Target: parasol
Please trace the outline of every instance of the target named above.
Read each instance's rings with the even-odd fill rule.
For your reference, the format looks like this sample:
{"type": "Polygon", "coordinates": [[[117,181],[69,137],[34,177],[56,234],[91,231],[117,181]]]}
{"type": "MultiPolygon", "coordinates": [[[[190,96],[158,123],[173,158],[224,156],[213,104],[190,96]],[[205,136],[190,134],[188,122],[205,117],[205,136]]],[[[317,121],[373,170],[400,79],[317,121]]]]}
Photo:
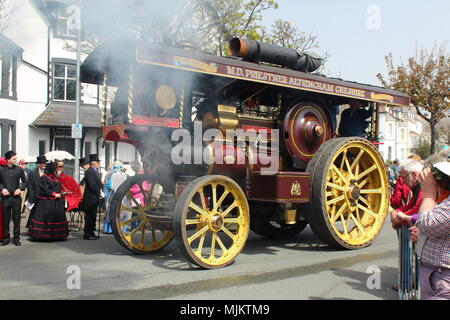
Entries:
{"type": "Polygon", "coordinates": [[[66,211],[70,211],[78,207],[82,197],[82,195],[78,184],[73,177],[70,176],[62,173],[59,178],[62,186],[62,190],[65,195],[65,199],[67,200],[67,206],[66,211]]]}
{"type": "Polygon", "coordinates": [[[56,151],[52,151],[45,154],[45,156],[48,161],[61,160],[73,160],[76,158],[68,152],[62,150],[58,150],[56,151]]]}

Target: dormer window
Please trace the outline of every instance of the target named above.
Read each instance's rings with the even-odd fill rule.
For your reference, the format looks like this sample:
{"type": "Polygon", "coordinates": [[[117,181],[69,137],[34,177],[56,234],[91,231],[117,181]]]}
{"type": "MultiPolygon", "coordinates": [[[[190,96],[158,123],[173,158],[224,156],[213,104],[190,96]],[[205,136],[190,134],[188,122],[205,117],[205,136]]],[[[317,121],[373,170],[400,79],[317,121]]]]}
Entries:
{"type": "Polygon", "coordinates": [[[11,53],[7,52],[0,52],[0,69],[1,73],[0,84],[0,98],[17,98],[16,87],[17,65],[17,56],[11,53]]]}

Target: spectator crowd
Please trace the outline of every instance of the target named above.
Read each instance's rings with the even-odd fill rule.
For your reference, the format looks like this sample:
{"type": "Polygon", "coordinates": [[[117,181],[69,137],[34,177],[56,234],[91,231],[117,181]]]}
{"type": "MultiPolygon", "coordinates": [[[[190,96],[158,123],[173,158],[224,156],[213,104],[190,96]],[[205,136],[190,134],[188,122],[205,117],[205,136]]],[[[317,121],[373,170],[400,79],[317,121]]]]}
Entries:
{"type": "Polygon", "coordinates": [[[416,254],[419,262],[418,266],[420,294],[421,299],[440,300],[450,300],[450,160],[448,152],[444,151],[433,155],[424,161],[417,155],[412,155],[401,163],[395,161],[388,169],[389,180],[394,181],[394,185],[390,200],[392,209],[390,218],[393,229],[398,230],[403,226],[408,226],[409,238],[415,244],[416,254]]]}
{"type": "MultiPolygon", "coordinates": [[[[17,246],[21,246],[21,218],[29,217],[26,222],[27,233],[30,241],[49,241],[66,240],[69,234],[69,228],[66,213],[77,212],[84,214],[84,240],[96,240],[100,237],[95,233],[96,223],[100,207],[108,209],[113,194],[129,176],[125,172],[126,168],[122,162],[116,160],[102,175],[100,171],[100,160],[96,154],[92,154],[88,157],[80,159],[79,165],[84,172],[84,178],[78,183],[72,176],[64,174],[64,161],[56,160],[48,162],[45,156],[40,156],[36,158],[34,169],[30,169],[29,163],[24,160],[18,161],[17,154],[13,151],[8,151],[0,160],[0,246],[6,246],[11,243],[17,246]],[[13,231],[11,236],[11,223],[13,231]]],[[[111,222],[106,209],[105,212],[103,232],[112,233],[111,222]]]]}

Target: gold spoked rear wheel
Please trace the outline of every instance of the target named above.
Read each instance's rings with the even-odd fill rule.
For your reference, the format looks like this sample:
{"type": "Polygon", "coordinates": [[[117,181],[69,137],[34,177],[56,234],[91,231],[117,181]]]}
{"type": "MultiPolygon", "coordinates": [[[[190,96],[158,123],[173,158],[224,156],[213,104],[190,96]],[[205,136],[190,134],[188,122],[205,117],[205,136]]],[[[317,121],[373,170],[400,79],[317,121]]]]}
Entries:
{"type": "Polygon", "coordinates": [[[175,209],[175,235],[179,248],[189,260],[203,268],[211,269],[225,266],[233,262],[244,246],[249,232],[249,209],[247,199],[238,184],[228,177],[215,175],[199,177],[186,186],[177,202],[175,209]]]}
{"type": "Polygon", "coordinates": [[[162,212],[171,210],[166,205],[162,205],[160,201],[164,195],[163,188],[153,176],[138,175],[126,180],[113,195],[110,208],[110,218],[112,222],[113,230],[115,238],[122,246],[131,251],[138,253],[146,253],[160,250],[168,244],[173,238],[173,232],[168,230],[162,230],[157,227],[150,218],[149,214],[158,210],[162,212]]]}
{"type": "Polygon", "coordinates": [[[315,168],[311,171],[312,190],[311,213],[308,218],[312,228],[321,240],[333,246],[351,249],[369,246],[378,234],[382,227],[387,213],[389,196],[387,175],[383,161],[374,146],[366,140],[358,138],[341,138],[331,142],[315,156],[321,157],[315,162],[315,168]]]}

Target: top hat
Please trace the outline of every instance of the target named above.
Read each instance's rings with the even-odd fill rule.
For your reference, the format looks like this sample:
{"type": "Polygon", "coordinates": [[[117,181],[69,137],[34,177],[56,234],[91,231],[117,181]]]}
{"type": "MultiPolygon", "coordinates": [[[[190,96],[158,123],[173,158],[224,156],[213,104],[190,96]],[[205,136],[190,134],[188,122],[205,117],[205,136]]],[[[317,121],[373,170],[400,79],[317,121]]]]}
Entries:
{"type": "Polygon", "coordinates": [[[86,159],[86,157],[82,157],[84,158],[80,158],[79,161],[79,166],[82,166],[86,164],[89,164],[89,159],[86,159]]]}
{"type": "Polygon", "coordinates": [[[90,154],[89,157],[89,162],[95,161],[98,162],[101,160],[98,158],[98,154],[90,154]]]}
{"type": "Polygon", "coordinates": [[[45,156],[37,156],[37,159],[35,163],[37,164],[42,163],[47,163],[47,160],[45,156]]]}
{"type": "Polygon", "coordinates": [[[13,151],[9,151],[5,153],[5,159],[7,160],[16,155],[16,154],[18,154],[13,151]]]}

